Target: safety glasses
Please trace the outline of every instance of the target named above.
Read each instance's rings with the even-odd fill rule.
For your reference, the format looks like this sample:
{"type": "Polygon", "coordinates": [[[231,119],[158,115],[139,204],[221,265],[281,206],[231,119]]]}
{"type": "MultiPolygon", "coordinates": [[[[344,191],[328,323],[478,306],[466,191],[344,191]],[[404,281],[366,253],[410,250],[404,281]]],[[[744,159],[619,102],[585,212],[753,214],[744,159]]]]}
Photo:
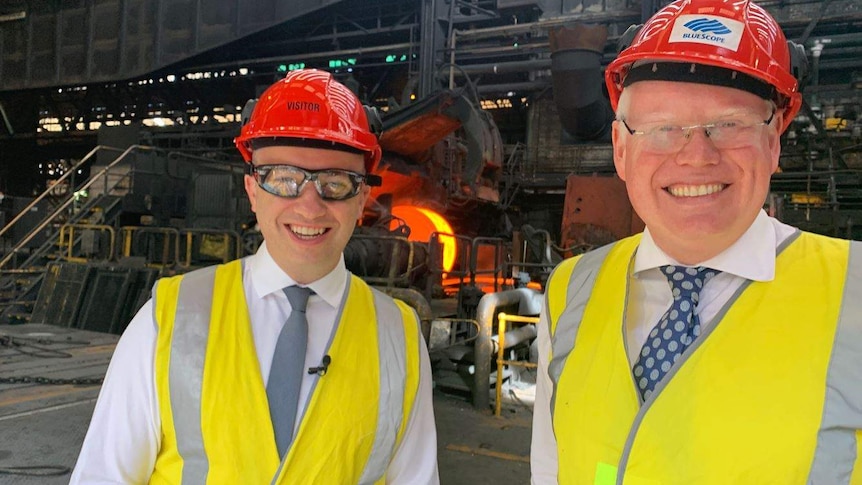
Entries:
{"type": "Polygon", "coordinates": [[[250,164],[249,170],[260,187],[268,193],[285,198],[294,198],[299,197],[305,184],[310,181],[314,184],[317,192],[323,200],[336,201],[349,199],[357,195],[363,182],[369,186],[379,186],[382,180],[379,176],[338,169],[306,170],[295,166],[282,164],[254,166],[250,164]]]}
{"type": "Polygon", "coordinates": [[[768,119],[764,120],[751,116],[734,119],[722,119],[710,123],[686,126],[670,124],[660,124],[647,127],[642,130],[632,129],[624,119],[619,120],[631,135],[640,137],[643,141],[645,149],[658,153],[675,153],[681,150],[691,137],[692,130],[701,129],[717,149],[733,149],[747,147],[757,143],[761,132],[759,128],[771,124],[775,114],[774,109],[768,119]]]}

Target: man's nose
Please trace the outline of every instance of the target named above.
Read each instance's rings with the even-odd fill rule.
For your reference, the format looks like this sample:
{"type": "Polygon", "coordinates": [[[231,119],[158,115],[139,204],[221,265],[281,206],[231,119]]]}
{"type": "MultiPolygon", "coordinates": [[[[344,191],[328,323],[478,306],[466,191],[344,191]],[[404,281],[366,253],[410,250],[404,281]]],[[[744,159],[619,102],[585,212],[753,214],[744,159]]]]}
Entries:
{"type": "Polygon", "coordinates": [[[304,183],[299,186],[299,195],[294,199],[297,212],[308,218],[313,218],[322,215],[326,210],[326,203],[318,193],[315,181],[307,178],[304,183]]]}
{"type": "Polygon", "coordinates": [[[707,128],[700,126],[689,128],[685,136],[684,144],[676,155],[677,163],[692,165],[708,165],[717,163],[720,157],[720,153],[710,138],[708,134],[707,128]]]}

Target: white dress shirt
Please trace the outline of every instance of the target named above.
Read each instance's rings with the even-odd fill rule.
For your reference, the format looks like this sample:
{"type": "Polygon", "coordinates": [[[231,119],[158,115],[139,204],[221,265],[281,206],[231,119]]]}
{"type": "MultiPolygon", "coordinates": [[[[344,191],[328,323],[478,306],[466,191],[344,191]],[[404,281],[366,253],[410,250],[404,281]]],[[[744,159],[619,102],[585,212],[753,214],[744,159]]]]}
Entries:
{"type": "MultiPolygon", "coordinates": [[[[773,281],[775,272],[775,257],[777,247],[797,230],[768,216],[762,210],[747,231],[730,247],[717,256],[692,266],[704,266],[722,271],[708,282],[701,291],[696,312],[700,318],[703,334],[712,323],[712,319],[746,280],[759,281],[773,281]]],[[[657,247],[647,228],[636,251],[632,273],[629,277],[629,295],[626,309],[625,326],[627,356],[632,367],[649,333],[672,303],[672,294],[666,278],[659,268],[668,264],[680,264],[657,247]]],[[[531,456],[532,485],[556,484],[558,468],[557,443],[552,429],[550,402],[553,387],[547,368],[551,346],[546,311],[540,317],[537,340],[538,352],[538,371],[532,435],[531,456]]]]}
{"type": "MultiPolygon", "coordinates": [[[[149,481],[160,446],[161,430],[154,376],[157,329],[153,317],[153,304],[151,299],[138,312],[120,339],[108,369],[81,452],[71,479],[71,484],[140,484],[149,481]]],[[[264,385],[267,381],[278,336],[290,312],[290,306],[282,289],[296,283],[278,267],[263,244],[256,254],[245,258],[243,262],[243,284],[248,306],[253,337],[264,385]]],[[[386,476],[387,484],[438,484],[436,433],[432,403],[430,363],[424,341],[420,337],[420,375],[418,392],[403,438],[388,467],[386,476]]],[[[309,299],[306,312],[309,325],[305,367],[320,366],[349,277],[343,258],[333,271],[309,285],[316,293],[309,299]]],[[[299,399],[306,404],[313,384],[321,376],[304,373],[299,399]]],[[[297,427],[302,416],[298,411],[296,421],[297,427]]]]}

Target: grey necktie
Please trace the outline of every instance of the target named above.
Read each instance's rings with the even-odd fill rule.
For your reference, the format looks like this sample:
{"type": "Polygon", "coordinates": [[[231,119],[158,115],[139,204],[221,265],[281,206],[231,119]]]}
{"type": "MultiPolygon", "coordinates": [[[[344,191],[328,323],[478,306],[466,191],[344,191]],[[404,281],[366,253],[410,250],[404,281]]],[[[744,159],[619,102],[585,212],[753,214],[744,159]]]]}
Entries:
{"type": "Polygon", "coordinates": [[[308,298],[313,291],[309,288],[290,286],[283,290],[291,305],[291,312],[279,335],[275,349],[266,390],[279,456],[282,457],[291,443],[298,405],[300,389],[303,376],[308,335],[308,326],[306,316],[306,307],[308,298]]]}

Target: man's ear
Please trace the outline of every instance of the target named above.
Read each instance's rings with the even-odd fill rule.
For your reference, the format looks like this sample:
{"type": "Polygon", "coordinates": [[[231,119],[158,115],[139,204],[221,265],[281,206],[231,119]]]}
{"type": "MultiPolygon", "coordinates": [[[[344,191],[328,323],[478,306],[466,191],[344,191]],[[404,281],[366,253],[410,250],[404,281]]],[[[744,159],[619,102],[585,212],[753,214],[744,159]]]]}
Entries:
{"type": "Polygon", "coordinates": [[[775,118],[771,124],[765,128],[768,128],[767,138],[768,136],[767,145],[769,150],[771,167],[771,173],[775,173],[778,169],[781,149],[781,134],[778,127],[783,126],[783,113],[776,113],[775,118]]]}
{"type": "Polygon", "coordinates": [[[357,221],[360,221],[362,217],[364,212],[364,208],[368,200],[372,188],[364,184],[363,184],[357,197],[360,199],[359,201],[357,217],[356,216],[357,221]]]}
{"type": "Polygon", "coordinates": [[[246,174],[244,177],[244,187],[250,202],[252,212],[256,213],[256,192],[257,184],[254,178],[250,175],[246,174]]]}
{"type": "Polygon", "coordinates": [[[628,139],[620,130],[621,123],[618,121],[614,121],[612,125],[612,132],[613,154],[615,169],[620,179],[624,181],[626,180],[625,171],[626,166],[625,163],[626,143],[628,139]]]}

